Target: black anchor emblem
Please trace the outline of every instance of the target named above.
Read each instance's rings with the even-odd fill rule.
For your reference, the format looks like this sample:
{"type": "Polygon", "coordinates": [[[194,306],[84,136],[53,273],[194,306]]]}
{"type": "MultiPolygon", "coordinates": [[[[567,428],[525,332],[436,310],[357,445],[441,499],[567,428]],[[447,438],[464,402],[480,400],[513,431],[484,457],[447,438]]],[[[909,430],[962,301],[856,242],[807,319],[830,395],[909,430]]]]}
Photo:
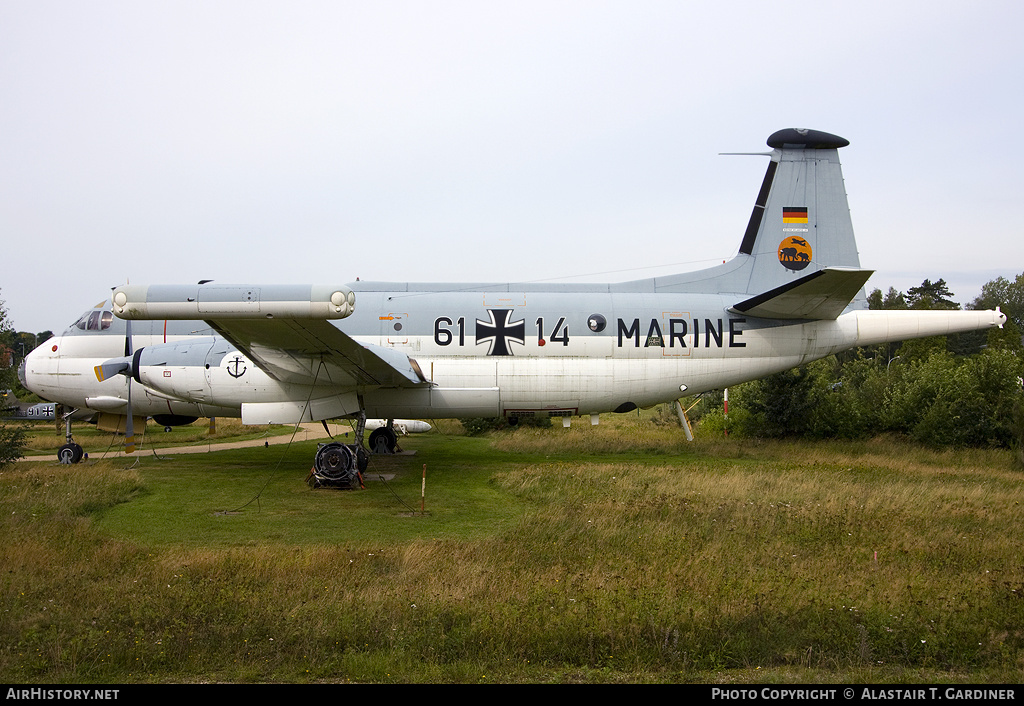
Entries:
{"type": "Polygon", "coordinates": [[[239,356],[235,356],[232,361],[228,362],[227,369],[228,374],[234,378],[239,378],[246,372],[247,368],[243,363],[243,359],[239,356]]]}

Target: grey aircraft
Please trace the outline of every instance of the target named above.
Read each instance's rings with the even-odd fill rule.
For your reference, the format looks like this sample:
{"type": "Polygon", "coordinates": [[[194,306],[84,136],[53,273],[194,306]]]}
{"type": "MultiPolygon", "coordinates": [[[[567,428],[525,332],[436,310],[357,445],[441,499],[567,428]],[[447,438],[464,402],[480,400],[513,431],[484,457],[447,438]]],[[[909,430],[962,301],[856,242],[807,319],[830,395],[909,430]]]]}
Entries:
{"type": "MultiPolygon", "coordinates": [[[[246,424],[293,423],[339,418],[427,419],[483,417],[588,417],[596,425],[599,413],[622,413],[762,377],[857,346],[1001,326],[1006,316],[997,311],[868,311],[864,287],[872,271],[861,267],[838,156],[849,141],[818,130],[784,129],[768,138],[767,169],[736,256],[723,264],[695,272],[608,284],[426,283],[357,282],[344,285],[225,284],[122,286],[65,332],[32,352],[25,362],[24,385],[45,399],[124,418],[154,416],[160,423],[206,416],[237,416],[246,424]]],[[[325,462],[343,468],[358,465],[363,432],[360,424],[358,442],[325,462]]]]}

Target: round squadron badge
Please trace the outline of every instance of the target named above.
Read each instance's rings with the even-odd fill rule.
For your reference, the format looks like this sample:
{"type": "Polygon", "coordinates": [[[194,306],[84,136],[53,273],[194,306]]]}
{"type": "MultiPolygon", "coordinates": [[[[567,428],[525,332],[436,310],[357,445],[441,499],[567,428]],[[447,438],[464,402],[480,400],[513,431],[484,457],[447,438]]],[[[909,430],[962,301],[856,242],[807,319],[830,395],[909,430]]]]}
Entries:
{"type": "Polygon", "coordinates": [[[787,236],[780,244],[778,250],[778,259],[783,266],[791,270],[796,271],[802,270],[810,264],[812,257],[812,250],[806,239],[795,236],[787,236]]]}

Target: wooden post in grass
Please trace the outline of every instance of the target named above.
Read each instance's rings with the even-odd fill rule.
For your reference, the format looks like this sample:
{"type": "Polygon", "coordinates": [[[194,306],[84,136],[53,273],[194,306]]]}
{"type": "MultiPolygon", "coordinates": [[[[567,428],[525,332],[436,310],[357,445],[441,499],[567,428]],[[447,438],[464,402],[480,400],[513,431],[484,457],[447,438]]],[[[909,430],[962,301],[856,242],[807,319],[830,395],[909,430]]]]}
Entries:
{"type": "Polygon", "coordinates": [[[426,464],[423,464],[422,474],[421,493],[421,515],[425,515],[425,494],[426,472],[426,464]]]}
{"type": "Polygon", "coordinates": [[[724,390],[724,433],[727,437],[728,433],[728,390],[726,387],[724,390]]]}

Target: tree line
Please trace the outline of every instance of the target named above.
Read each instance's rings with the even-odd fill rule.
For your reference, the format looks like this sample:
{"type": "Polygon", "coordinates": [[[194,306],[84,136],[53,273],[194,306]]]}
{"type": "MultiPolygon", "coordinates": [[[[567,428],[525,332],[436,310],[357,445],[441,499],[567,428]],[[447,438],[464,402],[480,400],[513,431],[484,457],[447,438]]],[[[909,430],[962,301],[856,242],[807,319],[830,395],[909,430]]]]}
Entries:
{"type": "MultiPolygon", "coordinates": [[[[28,342],[39,336],[32,334],[20,334],[14,331],[8,319],[5,302],[0,299],[0,390],[13,390],[17,393],[23,391],[17,377],[17,365],[32,348],[26,348],[28,342]]],[[[22,456],[26,441],[24,424],[0,424],[0,470],[22,456]]]]}

